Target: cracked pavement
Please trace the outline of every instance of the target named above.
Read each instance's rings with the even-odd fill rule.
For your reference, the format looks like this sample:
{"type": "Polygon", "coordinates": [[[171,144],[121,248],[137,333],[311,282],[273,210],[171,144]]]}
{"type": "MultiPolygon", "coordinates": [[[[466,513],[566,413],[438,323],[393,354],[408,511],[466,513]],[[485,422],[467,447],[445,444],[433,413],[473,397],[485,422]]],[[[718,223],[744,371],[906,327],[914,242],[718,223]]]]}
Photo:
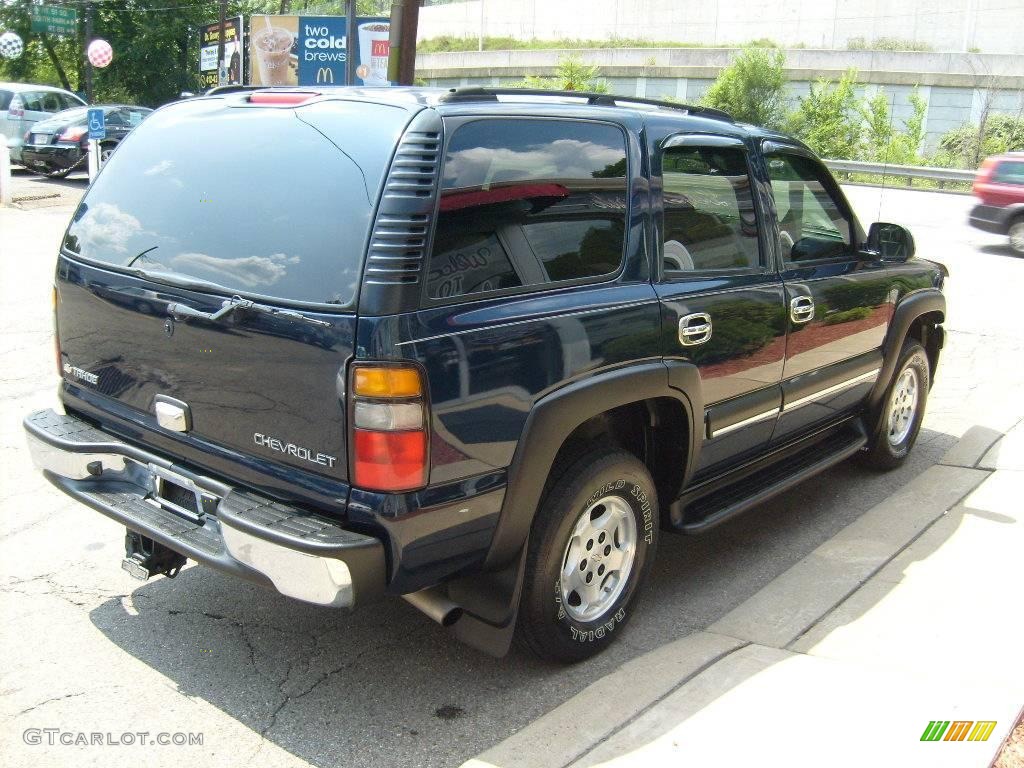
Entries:
{"type": "MultiPolygon", "coordinates": [[[[489,747],[569,698],[625,661],[710,625],[883,499],[940,460],[965,432],[983,441],[988,430],[1008,428],[1019,415],[1022,343],[1013,318],[1024,281],[1024,261],[1012,257],[1000,238],[969,229],[964,222],[973,200],[962,196],[889,189],[881,202],[885,217],[912,226],[920,253],[946,262],[952,272],[947,344],[919,444],[906,466],[890,474],[872,474],[850,463],[700,538],[665,536],[637,615],[615,647],[597,659],[568,668],[543,664],[518,652],[496,661],[454,642],[437,626],[398,599],[350,613],[305,605],[191,564],[174,580],[158,578],[140,585],[121,570],[123,528],[62,496],[31,468],[19,422],[27,412],[53,402],[55,383],[49,298],[54,254],[72,208],[66,205],[26,210],[0,209],[0,395],[0,444],[5,450],[0,475],[0,737],[7,767],[71,764],[82,766],[175,765],[186,762],[207,766],[453,766],[489,747]],[[22,734],[30,728],[106,734],[175,732],[204,734],[201,746],[26,744],[22,734]]],[[[847,188],[865,223],[878,217],[878,189],[847,188]]]]}

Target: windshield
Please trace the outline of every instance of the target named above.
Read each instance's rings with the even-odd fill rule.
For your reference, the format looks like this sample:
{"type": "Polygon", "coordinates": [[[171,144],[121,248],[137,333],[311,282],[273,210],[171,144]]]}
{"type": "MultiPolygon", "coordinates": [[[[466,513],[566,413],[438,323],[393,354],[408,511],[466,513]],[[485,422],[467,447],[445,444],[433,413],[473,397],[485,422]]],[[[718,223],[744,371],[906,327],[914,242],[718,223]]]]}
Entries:
{"type": "Polygon", "coordinates": [[[223,291],[251,297],[348,307],[355,301],[367,234],[385,167],[408,116],[404,109],[368,103],[332,102],[295,109],[241,107],[229,105],[222,99],[193,100],[154,113],[123,141],[80,204],[63,242],[67,251],[95,262],[141,271],[159,282],[162,275],[220,286],[223,291]]]}

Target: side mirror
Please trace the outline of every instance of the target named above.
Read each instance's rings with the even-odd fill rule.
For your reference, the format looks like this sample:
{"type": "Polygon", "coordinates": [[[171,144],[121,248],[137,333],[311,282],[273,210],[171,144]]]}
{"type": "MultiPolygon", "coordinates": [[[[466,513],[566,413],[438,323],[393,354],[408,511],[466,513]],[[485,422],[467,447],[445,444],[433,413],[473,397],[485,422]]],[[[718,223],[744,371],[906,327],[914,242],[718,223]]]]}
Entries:
{"type": "Polygon", "coordinates": [[[905,262],[914,256],[916,250],[914,239],[909,230],[900,225],[890,223],[876,222],[871,225],[865,247],[870,254],[884,261],[905,262]]]}

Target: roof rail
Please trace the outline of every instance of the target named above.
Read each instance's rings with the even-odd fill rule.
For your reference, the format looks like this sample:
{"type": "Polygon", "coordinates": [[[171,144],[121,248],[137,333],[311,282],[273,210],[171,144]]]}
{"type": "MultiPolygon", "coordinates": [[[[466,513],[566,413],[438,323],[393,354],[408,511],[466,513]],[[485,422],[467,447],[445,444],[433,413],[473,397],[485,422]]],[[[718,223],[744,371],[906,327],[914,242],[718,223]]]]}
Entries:
{"type": "Polygon", "coordinates": [[[588,105],[613,106],[635,104],[680,111],[693,115],[731,122],[735,122],[731,115],[724,111],[709,107],[690,105],[667,101],[602,93],[579,91],[553,90],[531,88],[470,86],[451,89],[438,100],[442,103],[456,103],[496,101],[500,95],[552,97],[585,100],[588,105]]]}
{"type": "Polygon", "coordinates": [[[261,90],[269,89],[269,86],[257,85],[250,85],[230,84],[232,85],[215,86],[210,88],[201,94],[206,96],[213,95],[218,95],[239,92],[261,90]]]}

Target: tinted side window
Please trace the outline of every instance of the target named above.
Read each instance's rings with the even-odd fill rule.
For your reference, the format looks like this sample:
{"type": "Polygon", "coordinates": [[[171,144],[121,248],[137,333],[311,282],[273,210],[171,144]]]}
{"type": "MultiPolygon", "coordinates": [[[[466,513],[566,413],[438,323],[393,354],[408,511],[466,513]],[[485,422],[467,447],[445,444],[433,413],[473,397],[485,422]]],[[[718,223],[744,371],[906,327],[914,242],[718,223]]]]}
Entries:
{"type": "Polygon", "coordinates": [[[446,153],[437,224],[425,288],[430,299],[442,299],[477,293],[610,275],[619,269],[624,251],[627,179],[626,145],[623,130],[607,124],[524,119],[520,120],[481,120],[464,125],[454,133],[446,153]]]}
{"type": "Polygon", "coordinates": [[[668,278],[683,277],[685,272],[716,270],[748,270],[760,267],[757,224],[745,152],[737,147],[679,146],[666,149],[662,162],[664,221],[664,266],[668,278]]]}
{"type": "Polygon", "coordinates": [[[997,167],[993,177],[993,181],[1001,183],[1016,184],[1020,184],[1024,185],[1024,162],[1010,161],[1002,161],[997,167]]]}
{"type": "Polygon", "coordinates": [[[61,97],[56,92],[44,92],[40,94],[41,100],[41,110],[49,113],[55,113],[60,111],[63,109],[61,97]]]}
{"type": "Polygon", "coordinates": [[[25,111],[43,111],[42,109],[41,98],[42,94],[38,92],[21,92],[19,96],[25,111]]]}
{"type": "Polygon", "coordinates": [[[825,184],[827,170],[809,158],[800,155],[774,154],[766,157],[768,171],[778,218],[784,260],[789,262],[834,258],[848,258],[851,254],[851,224],[825,184]]]}
{"type": "Polygon", "coordinates": [[[7,110],[13,97],[13,92],[5,90],[0,90],[0,110],[7,110]]]}

